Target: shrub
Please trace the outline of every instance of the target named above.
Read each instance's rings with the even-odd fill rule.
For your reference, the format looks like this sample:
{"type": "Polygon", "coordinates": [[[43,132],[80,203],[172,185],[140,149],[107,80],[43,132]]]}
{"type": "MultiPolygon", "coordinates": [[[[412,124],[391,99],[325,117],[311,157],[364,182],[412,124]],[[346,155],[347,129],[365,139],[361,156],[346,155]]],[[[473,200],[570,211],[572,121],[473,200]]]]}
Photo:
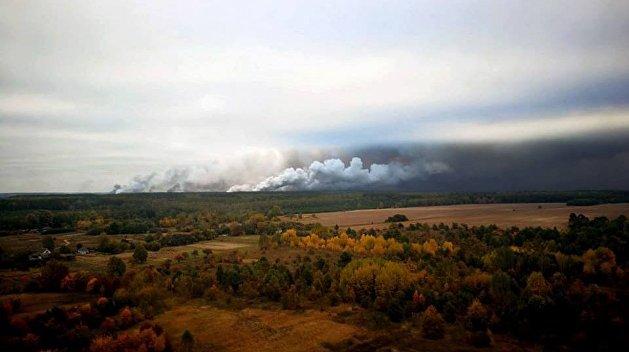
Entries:
{"type": "Polygon", "coordinates": [[[62,279],[68,274],[68,267],[62,263],[58,262],[53,259],[45,264],[42,268],[41,273],[41,279],[42,285],[45,289],[54,290],[58,290],[60,287],[62,279]]]}
{"type": "Polygon", "coordinates": [[[194,338],[190,331],[186,329],[183,333],[181,337],[181,346],[183,351],[189,352],[193,350],[194,344],[194,338]]]}
{"type": "Polygon", "coordinates": [[[477,299],[468,307],[465,319],[465,326],[470,332],[470,343],[476,347],[485,347],[490,345],[491,341],[487,328],[488,326],[490,317],[487,308],[477,299]]]}
{"type": "Polygon", "coordinates": [[[391,223],[408,221],[408,219],[405,215],[401,214],[396,214],[392,216],[387,218],[385,221],[391,223]]]}
{"type": "Polygon", "coordinates": [[[487,310],[485,306],[478,300],[474,300],[472,304],[468,307],[466,316],[465,321],[466,328],[471,331],[482,331],[486,330],[488,325],[489,319],[489,315],[487,310]]]}
{"type": "MultiPolygon", "coordinates": [[[[126,269],[126,265],[123,260],[115,256],[111,256],[109,260],[107,266],[107,271],[110,275],[117,276],[121,276],[125,273],[126,269]]],[[[135,252],[134,255],[135,257],[135,252]]]]}
{"type": "Polygon", "coordinates": [[[544,277],[540,272],[532,272],[527,279],[527,283],[526,290],[530,295],[536,295],[542,297],[546,297],[551,291],[551,287],[544,277]]]}
{"type": "Polygon", "coordinates": [[[135,263],[145,263],[147,259],[148,255],[148,253],[146,249],[141,245],[137,245],[133,253],[133,259],[135,263]]]}
{"type": "Polygon", "coordinates": [[[345,251],[343,251],[340,256],[338,263],[338,266],[343,268],[344,267],[351,262],[352,258],[352,256],[349,252],[345,251]]]}
{"type": "Polygon", "coordinates": [[[431,305],[424,311],[421,317],[422,329],[422,335],[426,338],[435,340],[443,338],[445,331],[445,323],[441,315],[434,306],[431,305]]]}
{"type": "Polygon", "coordinates": [[[165,351],[169,349],[169,345],[162,328],[158,326],[152,326],[142,326],[138,332],[125,332],[120,334],[115,338],[105,335],[94,338],[91,343],[89,349],[90,352],[113,352],[136,351],[159,352],[165,351]]]}

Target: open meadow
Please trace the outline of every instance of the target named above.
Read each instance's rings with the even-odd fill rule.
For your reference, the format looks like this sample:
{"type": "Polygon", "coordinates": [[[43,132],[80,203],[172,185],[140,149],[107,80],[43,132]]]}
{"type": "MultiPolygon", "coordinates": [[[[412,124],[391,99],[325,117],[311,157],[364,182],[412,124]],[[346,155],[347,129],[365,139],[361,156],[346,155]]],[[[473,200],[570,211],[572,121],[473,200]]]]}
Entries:
{"type": "Polygon", "coordinates": [[[476,226],[494,224],[503,228],[513,226],[522,227],[533,226],[566,228],[568,222],[568,218],[571,213],[583,214],[589,217],[605,216],[612,218],[621,215],[629,216],[629,203],[607,204],[588,206],[571,206],[564,203],[516,203],[512,204],[474,204],[378,209],[366,209],[345,211],[304,214],[298,221],[305,223],[320,223],[325,226],[334,226],[362,228],[377,227],[383,228],[389,226],[385,222],[387,218],[396,214],[403,214],[409,219],[405,224],[411,223],[446,224],[456,223],[476,226]]]}

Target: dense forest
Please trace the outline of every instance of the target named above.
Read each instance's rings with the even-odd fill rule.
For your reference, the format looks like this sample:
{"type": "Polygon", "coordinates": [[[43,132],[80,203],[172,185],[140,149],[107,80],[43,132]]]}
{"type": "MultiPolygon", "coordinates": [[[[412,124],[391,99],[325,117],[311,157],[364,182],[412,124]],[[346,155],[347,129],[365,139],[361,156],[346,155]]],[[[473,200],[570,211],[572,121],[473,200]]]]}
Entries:
{"type": "Polygon", "coordinates": [[[361,209],[463,204],[554,202],[563,202],[576,205],[588,205],[604,203],[618,203],[629,202],[629,191],[581,191],[549,192],[480,193],[411,193],[377,192],[287,192],[231,193],[147,193],[125,194],[82,194],[12,195],[0,199],[0,231],[22,230],[47,228],[47,231],[58,232],[75,227],[78,221],[96,217],[120,221],[127,233],[141,233],[156,225],[160,218],[198,212],[211,212],[233,220],[240,220],[250,212],[265,212],[273,206],[279,206],[285,214],[293,214],[361,209]]]}

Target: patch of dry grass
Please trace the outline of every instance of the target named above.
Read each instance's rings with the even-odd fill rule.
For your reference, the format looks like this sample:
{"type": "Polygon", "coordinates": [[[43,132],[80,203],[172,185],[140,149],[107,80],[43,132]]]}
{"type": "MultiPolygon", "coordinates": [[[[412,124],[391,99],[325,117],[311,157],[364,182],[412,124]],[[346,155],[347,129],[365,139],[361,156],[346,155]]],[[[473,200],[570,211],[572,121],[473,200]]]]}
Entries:
{"type": "MultiPolygon", "coordinates": [[[[199,257],[203,255],[202,250],[207,248],[216,253],[228,252],[236,250],[245,251],[253,251],[257,250],[258,236],[240,236],[238,237],[224,237],[208,241],[204,241],[182,246],[170,247],[164,247],[156,252],[149,252],[147,260],[147,264],[158,264],[167,259],[173,259],[184,252],[189,253],[196,249],[199,253],[199,257]]],[[[77,256],[76,260],[68,263],[71,269],[76,270],[104,270],[109,259],[112,255],[97,253],[93,253],[83,256],[77,256]]],[[[133,254],[131,251],[114,255],[130,263],[133,254]]]]}
{"type": "Polygon", "coordinates": [[[330,314],[321,311],[309,310],[298,312],[282,310],[270,310],[255,308],[247,308],[239,311],[222,309],[196,302],[178,306],[156,318],[156,322],[165,328],[175,346],[177,346],[181,335],[186,328],[193,334],[197,342],[196,351],[267,351],[271,352],[292,351],[325,351],[323,343],[335,344],[351,337],[355,334],[364,332],[361,328],[351,325],[339,323],[332,320],[330,314]]]}
{"type": "Polygon", "coordinates": [[[7,299],[18,298],[21,302],[21,308],[16,316],[32,315],[43,312],[54,306],[65,307],[80,305],[89,302],[94,299],[94,296],[82,293],[22,293],[20,294],[15,294],[0,296],[0,301],[7,299]]]}
{"type": "Polygon", "coordinates": [[[367,227],[384,228],[389,225],[384,220],[395,214],[405,214],[411,222],[434,224],[444,223],[449,224],[455,222],[460,224],[477,225],[484,225],[495,224],[500,227],[516,226],[521,227],[529,226],[556,227],[565,227],[570,213],[580,213],[589,217],[604,216],[612,218],[622,215],[629,215],[629,203],[596,205],[592,206],[568,206],[563,203],[522,203],[518,204],[478,204],[443,206],[436,206],[405,208],[375,209],[323,213],[311,214],[304,214],[300,221],[306,223],[320,223],[326,226],[335,226],[361,228],[367,227]]]}

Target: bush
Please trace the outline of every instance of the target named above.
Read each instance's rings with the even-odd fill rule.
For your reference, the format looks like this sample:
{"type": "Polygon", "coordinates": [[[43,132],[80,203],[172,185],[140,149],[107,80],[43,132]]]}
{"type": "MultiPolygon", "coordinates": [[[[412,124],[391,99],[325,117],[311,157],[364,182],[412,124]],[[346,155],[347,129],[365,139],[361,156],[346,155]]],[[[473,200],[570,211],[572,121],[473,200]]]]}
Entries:
{"type": "Polygon", "coordinates": [[[385,221],[386,222],[392,223],[408,221],[408,219],[405,215],[401,214],[396,214],[392,216],[387,218],[385,221]]]}
{"type": "Polygon", "coordinates": [[[126,266],[123,260],[115,256],[111,256],[109,260],[107,266],[107,271],[110,275],[117,276],[121,276],[125,273],[126,269],[126,266]]]}
{"type": "Polygon", "coordinates": [[[338,262],[338,266],[342,268],[344,267],[351,262],[352,258],[352,256],[349,252],[345,251],[344,250],[341,254],[338,262]]]}
{"type": "Polygon", "coordinates": [[[148,253],[146,249],[141,245],[137,245],[133,253],[133,259],[135,263],[145,263],[147,259],[148,255],[148,253]]]}
{"type": "Polygon", "coordinates": [[[61,280],[67,275],[69,271],[67,266],[62,263],[58,262],[54,260],[50,260],[42,267],[41,274],[41,278],[42,286],[46,289],[53,290],[57,290],[60,288],[61,280]]]}
{"type": "Polygon", "coordinates": [[[422,329],[422,335],[426,338],[435,340],[443,338],[445,331],[445,323],[441,315],[434,306],[431,305],[424,311],[421,317],[422,329]]]}
{"type": "Polygon", "coordinates": [[[194,338],[190,331],[186,329],[183,333],[181,337],[181,342],[182,350],[188,352],[192,351],[194,346],[194,338]]]}
{"type": "Polygon", "coordinates": [[[162,328],[156,325],[152,326],[141,326],[139,331],[131,332],[123,332],[114,338],[108,335],[102,335],[95,338],[91,341],[89,348],[89,352],[112,352],[135,351],[160,352],[170,350],[168,341],[164,333],[162,328]]]}
{"type": "Polygon", "coordinates": [[[474,300],[472,304],[468,307],[466,316],[465,321],[466,328],[471,331],[482,331],[486,330],[488,325],[489,319],[489,315],[487,310],[484,305],[477,300],[474,300]]]}

